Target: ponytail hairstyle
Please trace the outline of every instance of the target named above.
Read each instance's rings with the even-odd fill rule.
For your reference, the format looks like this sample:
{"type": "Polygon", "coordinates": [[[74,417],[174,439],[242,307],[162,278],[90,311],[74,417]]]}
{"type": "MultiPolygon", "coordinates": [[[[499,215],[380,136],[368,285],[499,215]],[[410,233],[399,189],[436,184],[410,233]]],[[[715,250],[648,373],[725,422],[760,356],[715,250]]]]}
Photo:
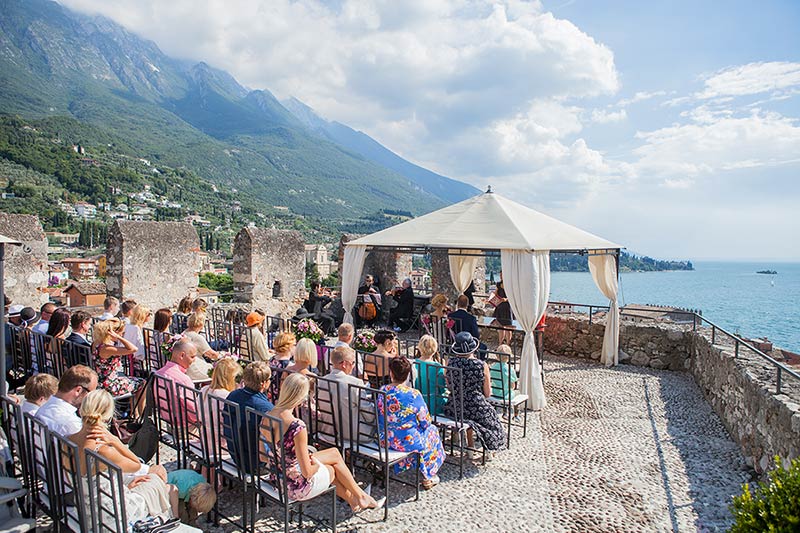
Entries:
{"type": "Polygon", "coordinates": [[[104,424],[111,420],[114,414],[115,409],[114,400],[110,393],[103,389],[97,389],[87,394],[88,395],[82,401],[79,413],[84,424],[88,426],[96,426],[102,423],[104,424]]]}

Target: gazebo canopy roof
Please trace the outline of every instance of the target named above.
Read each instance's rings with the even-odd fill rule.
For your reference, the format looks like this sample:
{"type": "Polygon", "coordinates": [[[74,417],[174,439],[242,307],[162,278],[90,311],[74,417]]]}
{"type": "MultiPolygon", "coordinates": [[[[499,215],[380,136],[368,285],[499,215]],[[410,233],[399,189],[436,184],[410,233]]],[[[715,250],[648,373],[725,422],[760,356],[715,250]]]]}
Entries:
{"type": "Polygon", "coordinates": [[[543,250],[570,252],[619,249],[621,246],[522,205],[490,191],[414,219],[352,241],[348,245],[363,245],[369,248],[425,249],[436,248],[479,250],[498,250],[502,249],[543,250]]]}

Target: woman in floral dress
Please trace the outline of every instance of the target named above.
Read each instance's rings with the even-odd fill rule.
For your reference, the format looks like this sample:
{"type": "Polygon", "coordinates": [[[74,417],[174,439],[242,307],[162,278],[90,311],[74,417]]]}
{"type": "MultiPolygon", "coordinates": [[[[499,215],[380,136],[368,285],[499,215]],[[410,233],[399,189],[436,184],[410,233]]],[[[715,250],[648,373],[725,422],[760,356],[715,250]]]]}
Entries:
{"type": "Polygon", "coordinates": [[[98,385],[115,397],[131,393],[138,393],[144,380],[125,375],[121,358],[127,357],[136,352],[137,348],[133,343],[123,337],[124,325],[119,319],[114,318],[97,323],[94,327],[92,350],[95,361],[95,369],[98,374],[98,385]]]}
{"type": "Polygon", "coordinates": [[[454,379],[455,373],[446,371],[446,380],[451,396],[444,410],[447,416],[455,417],[454,411],[459,401],[463,401],[463,413],[465,421],[469,424],[471,429],[467,434],[468,446],[472,449],[474,440],[473,434],[477,433],[479,439],[486,450],[492,452],[506,447],[505,433],[496,411],[487,399],[491,394],[490,370],[486,363],[475,358],[475,353],[479,346],[478,341],[468,332],[459,332],[450,350],[451,356],[448,360],[448,366],[461,369],[462,380],[454,379]]]}
{"type": "MultiPolygon", "coordinates": [[[[422,487],[429,490],[440,481],[437,474],[445,459],[444,451],[437,428],[432,423],[428,409],[420,392],[406,385],[411,369],[411,363],[404,357],[397,357],[390,360],[389,367],[392,382],[380,389],[386,393],[384,406],[384,396],[378,397],[378,431],[383,432],[384,423],[383,418],[385,412],[387,435],[381,435],[381,439],[388,439],[389,449],[406,452],[418,452],[420,459],[420,471],[424,479],[422,487]]],[[[412,456],[395,465],[395,471],[398,472],[416,465],[416,458],[412,456]]]]}

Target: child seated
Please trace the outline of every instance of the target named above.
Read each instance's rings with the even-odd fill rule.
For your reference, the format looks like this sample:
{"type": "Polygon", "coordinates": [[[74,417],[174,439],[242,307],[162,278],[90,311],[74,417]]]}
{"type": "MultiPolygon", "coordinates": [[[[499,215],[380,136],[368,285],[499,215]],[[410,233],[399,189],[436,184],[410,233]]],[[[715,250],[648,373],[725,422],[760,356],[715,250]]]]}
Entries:
{"type": "Polygon", "coordinates": [[[186,469],[180,469],[168,473],[167,477],[168,483],[178,486],[180,514],[181,521],[190,524],[194,523],[198,515],[208,513],[213,507],[217,499],[217,495],[212,485],[207,482],[204,476],[194,470],[186,469]]]}
{"type": "Polygon", "coordinates": [[[502,399],[505,392],[506,401],[514,398],[517,393],[516,389],[518,380],[517,374],[515,370],[509,363],[512,352],[511,348],[506,344],[502,344],[496,348],[499,361],[490,365],[490,372],[492,397],[502,399]]]}
{"type": "Polygon", "coordinates": [[[50,397],[57,392],[58,384],[58,379],[48,374],[40,373],[30,377],[26,382],[24,388],[24,400],[21,405],[21,409],[23,413],[29,413],[35,415],[39,407],[45,403],[50,397]]]}

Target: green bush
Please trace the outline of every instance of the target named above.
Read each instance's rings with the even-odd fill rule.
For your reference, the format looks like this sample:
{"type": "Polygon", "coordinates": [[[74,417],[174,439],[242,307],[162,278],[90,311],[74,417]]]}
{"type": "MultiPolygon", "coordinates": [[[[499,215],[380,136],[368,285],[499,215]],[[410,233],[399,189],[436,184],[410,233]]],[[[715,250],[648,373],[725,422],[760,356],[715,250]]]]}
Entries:
{"type": "Polygon", "coordinates": [[[787,533],[800,531],[800,458],[793,460],[788,470],[783,468],[779,457],[775,457],[776,468],[770,472],[768,482],[759,483],[755,491],[751,493],[749,486],[745,484],[741,495],[735,497],[731,506],[735,521],[730,530],[731,533],[787,533]]]}

